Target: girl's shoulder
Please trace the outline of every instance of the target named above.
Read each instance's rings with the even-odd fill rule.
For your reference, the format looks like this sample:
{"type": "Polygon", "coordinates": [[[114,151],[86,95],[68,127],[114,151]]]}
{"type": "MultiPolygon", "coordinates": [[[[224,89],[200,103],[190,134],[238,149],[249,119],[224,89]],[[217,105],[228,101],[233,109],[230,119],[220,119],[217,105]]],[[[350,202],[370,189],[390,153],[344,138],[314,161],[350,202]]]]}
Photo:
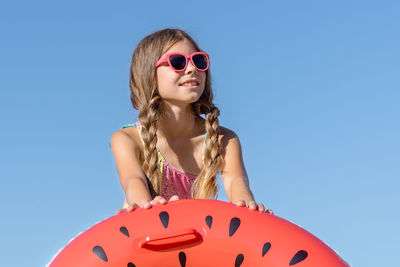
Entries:
{"type": "Polygon", "coordinates": [[[219,134],[221,138],[225,137],[225,138],[229,137],[227,138],[237,137],[236,133],[232,130],[228,128],[221,126],[219,126],[219,134]]]}
{"type": "Polygon", "coordinates": [[[225,157],[229,151],[240,151],[241,147],[238,135],[232,130],[228,128],[221,126],[219,128],[219,142],[221,150],[222,155],[225,157]]]}
{"type": "Polygon", "coordinates": [[[126,125],[125,125],[120,129],[113,133],[112,137],[111,138],[111,146],[115,145],[120,146],[118,145],[125,146],[133,146],[137,147],[141,149],[142,147],[142,143],[141,139],[140,134],[135,124],[128,124],[126,125]]]}

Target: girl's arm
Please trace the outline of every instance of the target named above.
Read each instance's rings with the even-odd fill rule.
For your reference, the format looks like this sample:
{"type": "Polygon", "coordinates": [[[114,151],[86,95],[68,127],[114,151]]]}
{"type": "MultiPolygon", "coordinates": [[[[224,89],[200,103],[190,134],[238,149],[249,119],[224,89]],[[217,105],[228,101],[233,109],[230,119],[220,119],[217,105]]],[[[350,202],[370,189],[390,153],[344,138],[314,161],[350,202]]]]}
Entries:
{"type": "Polygon", "coordinates": [[[148,183],[145,174],[143,173],[139,159],[140,155],[140,148],[135,139],[129,134],[123,130],[119,130],[112,135],[111,142],[111,148],[114,155],[121,185],[125,193],[129,209],[136,208],[137,206],[146,208],[150,207],[151,195],[148,188],[148,183]]]}
{"type": "Polygon", "coordinates": [[[224,188],[229,201],[240,206],[246,206],[253,210],[257,209],[261,211],[265,211],[264,205],[260,203],[257,205],[249,186],[249,182],[243,161],[240,142],[238,136],[231,130],[223,128],[221,142],[221,153],[224,160],[221,172],[224,188]]]}

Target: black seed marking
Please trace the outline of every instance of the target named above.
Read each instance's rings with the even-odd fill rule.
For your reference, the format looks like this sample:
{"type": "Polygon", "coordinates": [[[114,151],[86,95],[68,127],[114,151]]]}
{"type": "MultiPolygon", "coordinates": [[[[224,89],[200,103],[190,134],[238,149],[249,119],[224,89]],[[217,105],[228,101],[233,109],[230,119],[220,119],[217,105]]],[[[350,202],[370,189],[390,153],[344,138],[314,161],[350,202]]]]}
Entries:
{"type": "Polygon", "coordinates": [[[269,242],[268,242],[264,244],[262,251],[262,257],[269,251],[271,247],[271,243],[269,242]]]}
{"type": "Polygon", "coordinates": [[[211,228],[213,219],[212,216],[208,215],[210,216],[207,216],[205,220],[206,222],[206,223],[211,230],[211,228]]]}
{"type": "Polygon", "coordinates": [[[238,254],[235,261],[235,267],[239,267],[243,262],[244,258],[244,255],[242,254],[238,254]]]}
{"type": "Polygon", "coordinates": [[[130,261],[127,265],[127,267],[136,267],[135,264],[131,263],[130,261]]]}
{"type": "Polygon", "coordinates": [[[241,222],[239,218],[235,217],[231,219],[229,229],[229,236],[231,237],[237,230],[240,225],[240,221],[241,222]]]}
{"type": "Polygon", "coordinates": [[[297,252],[291,260],[289,264],[289,266],[295,265],[296,264],[302,261],[307,258],[308,254],[306,251],[302,250],[301,250],[297,252]]]}
{"type": "Polygon", "coordinates": [[[162,223],[165,229],[166,227],[167,229],[169,222],[169,214],[166,212],[164,211],[160,213],[159,216],[162,223]]]}
{"type": "Polygon", "coordinates": [[[125,235],[125,236],[130,237],[129,234],[129,233],[126,227],[122,226],[120,229],[120,232],[125,235]]]}
{"type": "Polygon", "coordinates": [[[108,262],[108,259],[105,252],[101,246],[97,246],[93,247],[93,253],[95,254],[101,259],[106,262],[108,262]]]}
{"type": "Polygon", "coordinates": [[[181,265],[181,267],[185,267],[186,265],[186,254],[184,252],[180,252],[179,255],[179,261],[181,265]]]}

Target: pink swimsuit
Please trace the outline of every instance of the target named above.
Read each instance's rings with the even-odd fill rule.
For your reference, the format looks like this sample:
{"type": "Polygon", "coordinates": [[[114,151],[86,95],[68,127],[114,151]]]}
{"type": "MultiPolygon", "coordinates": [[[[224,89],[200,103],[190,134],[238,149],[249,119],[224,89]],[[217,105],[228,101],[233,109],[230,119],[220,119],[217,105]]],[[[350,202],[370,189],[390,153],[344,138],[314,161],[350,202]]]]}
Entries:
{"type": "MultiPolygon", "coordinates": [[[[157,147],[158,157],[158,166],[161,171],[162,169],[162,189],[161,196],[168,201],[170,197],[174,195],[178,195],[180,199],[187,199],[191,198],[191,187],[193,183],[197,176],[191,174],[185,173],[171,165],[166,161],[157,147]]],[[[122,128],[133,127],[137,128],[141,137],[141,125],[139,121],[134,124],[129,124],[122,127],[122,128]]],[[[125,198],[123,207],[125,208],[128,206],[125,198]]]]}

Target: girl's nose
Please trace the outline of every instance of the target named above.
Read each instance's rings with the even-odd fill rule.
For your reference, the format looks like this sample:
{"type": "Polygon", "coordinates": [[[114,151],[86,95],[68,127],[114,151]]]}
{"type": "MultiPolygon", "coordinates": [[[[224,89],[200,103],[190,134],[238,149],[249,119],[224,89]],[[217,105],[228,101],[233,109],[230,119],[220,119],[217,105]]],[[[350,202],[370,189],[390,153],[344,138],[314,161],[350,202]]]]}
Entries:
{"type": "Polygon", "coordinates": [[[198,70],[196,68],[190,60],[189,59],[188,65],[185,72],[188,73],[192,73],[198,70]]]}

